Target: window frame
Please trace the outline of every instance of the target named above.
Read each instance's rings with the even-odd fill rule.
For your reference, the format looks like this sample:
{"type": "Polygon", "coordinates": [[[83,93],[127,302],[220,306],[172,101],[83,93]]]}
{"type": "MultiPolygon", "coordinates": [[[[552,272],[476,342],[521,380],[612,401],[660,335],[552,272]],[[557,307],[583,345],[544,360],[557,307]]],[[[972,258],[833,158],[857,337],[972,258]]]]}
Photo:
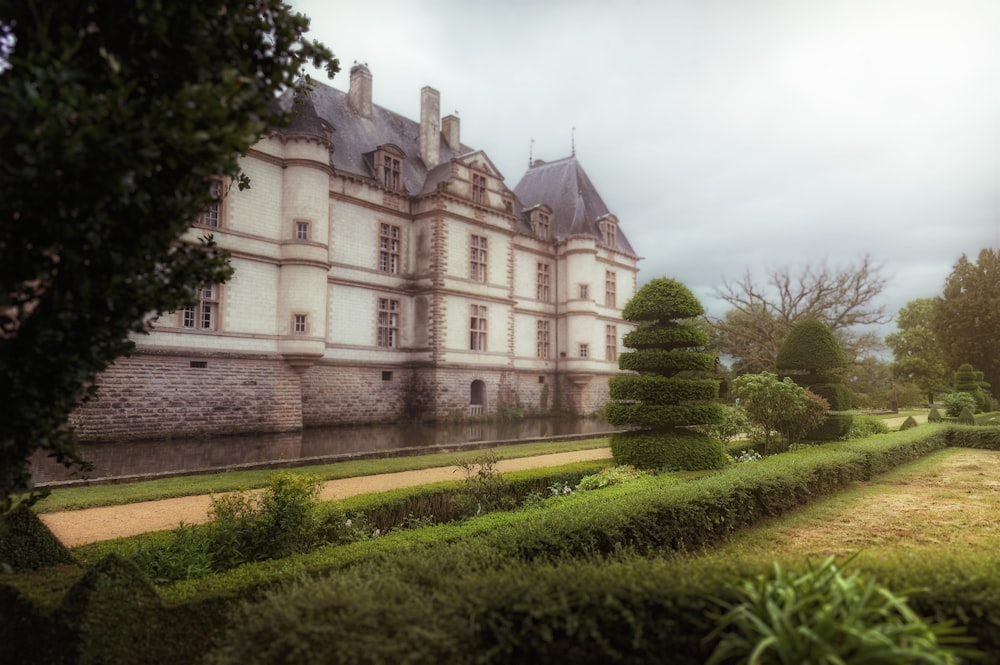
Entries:
{"type": "Polygon", "coordinates": [[[488,311],[486,305],[471,304],[470,307],[470,324],[469,328],[470,336],[470,350],[477,352],[484,352],[488,350],[488,311]]]}
{"type": "Polygon", "coordinates": [[[291,315],[291,335],[309,335],[309,318],[308,313],[302,312],[293,312],[291,315]]]}
{"type": "Polygon", "coordinates": [[[376,306],[376,347],[383,349],[396,349],[400,348],[401,301],[396,298],[378,296],[376,306]]]}
{"type": "Polygon", "coordinates": [[[543,359],[549,359],[551,356],[551,328],[550,321],[545,319],[538,319],[536,327],[536,358],[543,359]]]}
{"type": "Polygon", "coordinates": [[[590,355],[589,347],[589,343],[579,343],[578,348],[578,357],[582,359],[589,359],[590,355]]]}
{"type": "Polygon", "coordinates": [[[544,262],[537,262],[536,273],[536,300],[543,302],[551,302],[551,265],[544,262]]]}
{"type": "Polygon", "coordinates": [[[308,220],[297,219],[293,221],[293,228],[294,240],[302,242],[309,242],[312,238],[312,223],[308,220]]]}
{"type": "Polygon", "coordinates": [[[178,327],[197,332],[218,332],[221,328],[221,313],[222,285],[214,283],[198,286],[198,301],[196,305],[182,307],[178,313],[178,327]],[[206,321],[210,322],[208,326],[204,325],[206,321]]]}
{"type": "Polygon", "coordinates": [[[605,329],[605,341],[606,351],[605,360],[613,362],[618,360],[618,347],[617,326],[614,324],[606,324],[605,329]]]}
{"type": "Polygon", "coordinates": [[[208,228],[224,228],[225,210],[225,182],[223,176],[215,176],[208,179],[208,183],[210,196],[214,199],[205,210],[201,212],[195,222],[196,225],[208,228]]]}
{"type": "Polygon", "coordinates": [[[488,177],[484,174],[473,171],[471,175],[471,187],[472,201],[477,204],[485,206],[488,202],[488,177]]]}
{"type": "Polygon", "coordinates": [[[605,279],[605,306],[615,308],[617,308],[617,277],[615,272],[610,270],[606,270],[605,279]]]}
{"type": "Polygon", "coordinates": [[[384,222],[379,222],[378,249],[378,271],[387,274],[400,274],[402,270],[402,230],[400,226],[384,222]]]}
{"type": "Polygon", "coordinates": [[[473,281],[483,283],[488,283],[488,237],[475,234],[470,234],[469,249],[469,256],[470,260],[469,269],[469,278],[473,281]]]}
{"type": "Polygon", "coordinates": [[[579,284],[579,300],[589,300],[589,284],[579,284]]]}

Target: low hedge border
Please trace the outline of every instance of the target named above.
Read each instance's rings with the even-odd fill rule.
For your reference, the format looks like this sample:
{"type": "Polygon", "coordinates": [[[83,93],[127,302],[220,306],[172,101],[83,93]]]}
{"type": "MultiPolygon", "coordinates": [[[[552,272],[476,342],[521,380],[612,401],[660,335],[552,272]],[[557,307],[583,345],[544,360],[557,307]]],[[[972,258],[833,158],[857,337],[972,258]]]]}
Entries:
{"type": "MultiPolygon", "coordinates": [[[[1000,434],[993,428],[923,427],[864,440],[825,445],[730,468],[716,474],[682,483],[670,476],[655,477],[595,492],[566,496],[545,509],[488,515],[460,525],[447,525],[391,534],[377,539],[248,566],[224,574],[163,589],[153,619],[145,606],[135,613],[113,611],[116,621],[141,616],[163,636],[185,636],[177,640],[161,639],[141,656],[147,662],[191,662],[202,655],[211,637],[227,625],[226,611],[236,600],[257,598],[268,589],[306,573],[316,586],[316,576],[340,569],[335,579],[351,575],[351,570],[393,570],[408,561],[434,561],[438,576],[428,582],[440,585],[440,575],[470,569],[473,579],[487,579],[486,570],[507,561],[524,562],[525,569],[518,574],[524,588],[546,589],[539,579],[549,562],[586,559],[629,551],[645,554],[667,550],[688,551],[709,545],[766,517],[778,515],[857,480],[861,480],[951,444],[1000,450],[1000,434]]],[[[498,614],[499,626],[510,625],[503,612],[520,612],[526,625],[515,626],[509,639],[533,626],[536,644],[520,639],[532,655],[562,632],[581,640],[572,616],[553,610],[551,620],[537,615],[528,601],[509,596],[514,606],[498,614]],[[551,621],[563,622],[561,628],[551,626],[551,621]]],[[[65,637],[70,649],[83,648],[99,657],[104,647],[90,640],[98,635],[129,634],[116,625],[82,634],[74,631],[65,637]]],[[[506,656],[519,652],[515,646],[485,648],[463,643],[466,654],[482,654],[481,662],[513,662],[506,656]]],[[[674,640],[682,639],[694,619],[689,618],[669,630],[668,653],[674,653],[674,640]]],[[[657,626],[670,624],[661,607],[652,612],[657,626]]],[[[631,610],[625,601],[606,601],[619,608],[626,622],[631,610]]],[[[568,590],[548,589],[557,604],[565,602],[568,590]]],[[[385,622],[390,622],[391,607],[375,604],[385,622]]],[[[996,613],[992,605],[982,612],[986,623],[995,621],[996,613]]],[[[351,599],[345,597],[342,618],[351,615],[351,599]]],[[[423,635],[420,627],[397,626],[401,631],[423,635]]],[[[589,639],[603,639],[603,622],[589,639]]],[[[23,654],[0,653],[16,663],[23,654]]],[[[676,569],[666,564],[669,576],[679,577],[676,569]]],[[[463,617],[475,627],[478,615],[463,617]]],[[[582,652],[582,662],[599,662],[582,652]]],[[[586,608],[605,600],[584,601],[586,608]]],[[[56,615],[53,626],[65,622],[56,615]]],[[[635,626],[642,629],[646,622],[637,620],[635,626]]],[[[692,614],[689,607],[678,615],[692,614]]],[[[71,606],[72,591],[65,602],[71,606]]]]}

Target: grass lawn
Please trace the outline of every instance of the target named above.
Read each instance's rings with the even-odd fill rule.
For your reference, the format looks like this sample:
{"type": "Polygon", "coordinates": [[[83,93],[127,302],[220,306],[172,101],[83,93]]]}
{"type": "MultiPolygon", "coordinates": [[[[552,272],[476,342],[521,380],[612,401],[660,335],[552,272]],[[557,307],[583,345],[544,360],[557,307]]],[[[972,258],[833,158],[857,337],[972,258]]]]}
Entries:
{"type": "Polygon", "coordinates": [[[883,564],[905,557],[919,557],[933,553],[989,554],[998,551],[1000,539],[1000,452],[949,447],[851,489],[813,503],[783,518],[775,520],[743,533],[703,556],[723,560],[737,558],[762,562],[778,561],[787,566],[809,561],[817,564],[830,555],[844,558],[859,552],[857,563],[883,564]]]}
{"type": "MultiPolygon", "coordinates": [[[[73,487],[54,489],[50,496],[37,503],[34,510],[39,513],[54,512],[169,498],[264,487],[275,470],[236,471],[175,477],[128,483],[73,487]]],[[[484,454],[482,450],[412,456],[344,461],[314,466],[300,467],[301,471],[328,480],[456,465],[464,461],[475,459],[484,454]]],[[[509,459],[607,447],[610,439],[604,437],[593,439],[519,444],[494,447],[498,459],[509,459]]]]}

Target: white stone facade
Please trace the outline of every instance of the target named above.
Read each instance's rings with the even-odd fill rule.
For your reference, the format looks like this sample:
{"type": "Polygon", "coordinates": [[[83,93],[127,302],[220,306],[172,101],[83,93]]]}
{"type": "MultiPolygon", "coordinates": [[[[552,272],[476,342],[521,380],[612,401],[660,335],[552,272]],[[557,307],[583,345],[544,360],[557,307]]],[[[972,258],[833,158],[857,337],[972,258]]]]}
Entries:
{"type": "Polygon", "coordinates": [[[252,186],[243,192],[231,187],[219,207],[217,225],[196,224],[187,235],[193,240],[209,231],[232,256],[235,275],[194,310],[160,316],[151,334],[136,339],[138,354],[113,366],[101,378],[98,399],[78,411],[73,420],[85,439],[116,439],[228,431],[279,431],[305,426],[421,417],[442,418],[494,413],[501,403],[517,404],[530,414],[562,410],[586,414],[599,412],[607,395],[607,378],[617,373],[617,354],[629,325],[621,319],[621,308],[635,292],[638,258],[574,158],[534,166],[512,190],[484,152],[461,145],[457,117],[438,118],[438,92],[424,88],[420,121],[410,121],[371,103],[371,73],[356,66],[349,94],[318,85],[289,129],[264,137],[241,161],[252,186]],[[562,178],[576,179],[577,201],[545,192],[562,178]],[[227,414],[217,428],[212,413],[227,414]],[[181,393],[184,400],[156,399],[181,393]]]}

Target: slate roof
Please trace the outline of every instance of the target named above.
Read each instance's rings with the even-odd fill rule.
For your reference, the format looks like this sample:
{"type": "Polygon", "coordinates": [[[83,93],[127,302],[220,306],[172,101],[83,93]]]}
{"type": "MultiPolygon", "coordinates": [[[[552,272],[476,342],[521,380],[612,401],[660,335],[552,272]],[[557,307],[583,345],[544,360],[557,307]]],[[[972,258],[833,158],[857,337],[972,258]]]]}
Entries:
{"type": "MultiPolygon", "coordinates": [[[[450,160],[475,152],[463,143],[456,152],[451,150],[442,136],[440,140],[440,163],[427,168],[419,154],[419,123],[373,103],[371,117],[366,119],[354,112],[348,104],[348,94],[314,80],[312,92],[298,101],[289,131],[315,135],[330,140],[334,147],[331,165],[339,172],[372,178],[371,152],[383,144],[394,144],[406,155],[402,174],[405,191],[412,196],[433,190],[439,182],[450,177],[450,160]]],[[[579,163],[574,156],[551,162],[535,161],[513,190],[515,195],[514,213],[520,217],[519,230],[531,234],[530,227],[522,212],[544,202],[554,210],[550,230],[556,241],[575,235],[587,235],[602,240],[598,222],[609,210],[579,163]]],[[[617,228],[616,249],[636,255],[622,230],[617,228]]],[[[292,95],[286,95],[280,102],[286,110],[292,107],[292,95]]]]}
{"type": "MultiPolygon", "coordinates": [[[[602,238],[598,224],[599,219],[611,213],[575,156],[551,162],[535,161],[513,190],[524,208],[530,208],[543,203],[548,204],[553,210],[551,233],[558,240],[575,235],[584,235],[602,238]]],[[[618,249],[635,255],[634,251],[621,229],[617,227],[616,244],[618,249]]]]}

